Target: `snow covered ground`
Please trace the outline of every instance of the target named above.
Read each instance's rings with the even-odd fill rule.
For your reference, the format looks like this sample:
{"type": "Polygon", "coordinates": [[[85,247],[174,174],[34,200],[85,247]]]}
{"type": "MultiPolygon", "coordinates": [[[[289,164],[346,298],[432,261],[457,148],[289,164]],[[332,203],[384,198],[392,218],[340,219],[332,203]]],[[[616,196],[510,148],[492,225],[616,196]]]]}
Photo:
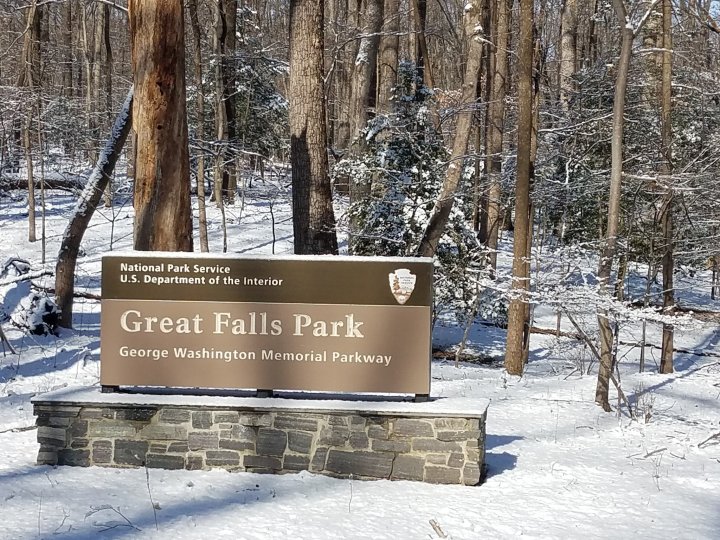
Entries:
{"type": "MultiPolygon", "coordinates": [[[[19,540],[42,538],[75,539],[118,538],[346,539],[511,538],[720,538],[720,326],[698,321],[677,331],[675,347],[716,354],[712,356],[676,355],[676,374],[660,376],[656,369],[658,351],[647,349],[648,372],[638,374],[638,348],[620,348],[622,386],[636,409],[640,420],[630,420],[623,406],[621,415],[605,413],[593,403],[596,370],[583,375],[591,358],[580,343],[533,333],[530,365],[522,378],[508,377],[501,368],[504,330],[477,325],[470,333],[468,349],[499,361],[482,364],[435,360],[432,367],[432,395],[491,399],[487,429],[487,481],[478,487],[440,486],[408,482],[339,480],[306,473],[278,476],[237,473],[35,466],[37,446],[30,397],[63,386],[96,384],[99,377],[99,301],[76,299],[75,328],[56,337],[25,336],[7,322],[2,325],[18,355],[0,355],[0,539],[19,540]]],[[[247,190],[246,197],[227,209],[229,253],[283,254],[292,250],[292,231],[286,187],[272,178],[247,190]]],[[[100,209],[86,235],[78,271],[77,290],[98,294],[100,284],[100,257],[110,249],[129,249],[132,242],[132,206],[119,200],[113,209],[100,209]]],[[[0,194],[0,262],[14,255],[30,260],[34,270],[42,269],[41,242],[27,243],[26,202],[22,193],[0,194]]],[[[47,202],[47,268],[52,270],[59,242],[74,202],[73,194],[52,192],[47,202]]],[[[679,299],[720,312],[720,306],[709,302],[707,275],[680,283],[679,299]]],[[[444,347],[460,342],[462,329],[439,324],[434,333],[434,345],[444,347]]],[[[221,221],[216,209],[210,209],[211,250],[218,252],[222,245],[221,221]]],[[[540,305],[535,312],[535,325],[554,329],[555,312],[540,305]]],[[[627,325],[621,338],[637,340],[639,326],[627,325]]],[[[40,286],[53,287],[52,276],[34,280],[40,286]]],[[[649,341],[659,343],[659,329],[650,327],[649,341]]]]}

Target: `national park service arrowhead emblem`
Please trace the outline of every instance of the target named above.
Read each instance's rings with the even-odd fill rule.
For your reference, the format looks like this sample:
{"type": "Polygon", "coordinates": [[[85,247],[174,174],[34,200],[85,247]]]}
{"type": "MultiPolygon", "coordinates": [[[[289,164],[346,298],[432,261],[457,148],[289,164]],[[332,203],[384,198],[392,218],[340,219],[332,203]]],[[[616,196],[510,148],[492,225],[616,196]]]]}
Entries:
{"type": "Polygon", "coordinates": [[[411,273],[410,269],[400,268],[389,274],[389,281],[390,289],[397,302],[402,305],[405,304],[410,297],[415,287],[417,276],[411,273]]]}

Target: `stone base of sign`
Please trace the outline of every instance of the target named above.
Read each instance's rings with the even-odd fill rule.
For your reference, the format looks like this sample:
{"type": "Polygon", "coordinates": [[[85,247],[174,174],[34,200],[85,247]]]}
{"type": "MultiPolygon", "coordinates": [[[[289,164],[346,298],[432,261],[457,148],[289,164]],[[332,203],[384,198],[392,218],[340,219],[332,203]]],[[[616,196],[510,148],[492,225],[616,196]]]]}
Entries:
{"type": "Polygon", "coordinates": [[[304,470],[337,477],[423,481],[428,483],[478,485],[483,479],[487,401],[439,399],[420,404],[407,402],[298,399],[122,393],[103,394],[98,387],[56,391],[33,398],[40,448],[36,463],[48,465],[127,467],[146,467],[195,470],[220,469],[264,473],[286,473],[304,470]]]}

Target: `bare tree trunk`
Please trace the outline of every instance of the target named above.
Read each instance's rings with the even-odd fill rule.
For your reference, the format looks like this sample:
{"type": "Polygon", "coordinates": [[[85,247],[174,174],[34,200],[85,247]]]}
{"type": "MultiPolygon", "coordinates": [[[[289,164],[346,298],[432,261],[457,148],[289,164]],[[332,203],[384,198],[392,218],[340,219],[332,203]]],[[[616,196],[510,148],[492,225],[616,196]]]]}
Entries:
{"type": "MultiPolygon", "coordinates": [[[[613,123],[611,145],[611,169],[606,236],[602,250],[598,273],[599,284],[601,293],[607,295],[607,291],[611,288],[610,279],[616,248],[619,220],[623,163],[623,144],[625,100],[634,31],[626,20],[627,14],[623,0],[612,0],[620,23],[622,39],[620,56],[618,60],[613,110],[613,123]]],[[[614,363],[613,352],[614,333],[610,323],[608,309],[600,308],[597,314],[600,336],[600,362],[595,400],[606,411],[610,412],[609,395],[609,385],[614,363]]]]}
{"type": "MultiPolygon", "coordinates": [[[[353,141],[352,154],[359,155],[365,151],[366,146],[362,133],[366,126],[370,116],[369,111],[371,99],[371,92],[375,94],[375,89],[371,85],[377,64],[376,60],[380,38],[379,33],[381,28],[383,15],[382,11],[383,5],[381,0],[368,0],[365,15],[365,23],[362,30],[362,35],[355,60],[353,74],[352,97],[350,110],[351,130],[353,141]]],[[[353,205],[362,204],[369,196],[371,191],[372,177],[366,177],[361,180],[350,178],[350,200],[353,205]]],[[[360,227],[356,214],[352,213],[350,221],[349,241],[351,253],[360,227]]]]}
{"type": "Polygon", "coordinates": [[[63,94],[67,97],[73,97],[73,54],[72,16],[75,0],[67,0],[63,6],[62,11],[61,33],[63,50],[62,51],[62,80],[63,94]]]}
{"type": "Polygon", "coordinates": [[[384,7],[384,28],[380,43],[378,63],[378,92],[376,107],[378,113],[388,114],[392,109],[391,100],[394,89],[397,85],[397,78],[399,51],[399,0],[385,0],[384,7]]]}
{"type": "MultiPolygon", "coordinates": [[[[197,120],[196,133],[198,140],[202,140],[204,136],[204,102],[205,98],[203,86],[201,43],[201,34],[197,10],[197,0],[191,0],[188,4],[193,40],[193,65],[194,83],[196,87],[196,99],[195,103],[197,120]]],[[[205,194],[205,155],[203,150],[199,150],[197,158],[197,190],[199,221],[199,236],[201,253],[209,251],[205,194]]]]}
{"type": "MultiPolygon", "coordinates": [[[[672,73],[672,34],[671,30],[672,18],[672,8],[670,0],[662,0],[663,28],[662,76],[661,81],[661,118],[663,161],[662,171],[668,178],[673,171],[672,156],[672,125],[671,121],[672,73]]],[[[664,203],[664,212],[662,216],[662,224],[665,251],[662,262],[663,280],[663,309],[666,314],[674,307],[674,286],[673,282],[674,264],[674,199],[671,187],[668,187],[664,203]]],[[[673,373],[673,347],[674,325],[663,323],[662,345],[660,369],[660,373],[673,373]]]]}
{"type": "Polygon", "coordinates": [[[227,176],[224,165],[226,157],[228,129],[227,108],[225,104],[225,85],[226,81],[223,72],[224,58],[226,53],[225,48],[227,33],[227,24],[224,8],[226,3],[222,0],[218,0],[216,4],[213,40],[213,50],[215,57],[215,123],[217,147],[214,166],[214,199],[218,207],[224,212],[223,203],[223,197],[227,182],[227,176]]]}
{"type": "Polygon", "coordinates": [[[529,242],[530,216],[530,192],[533,114],[533,34],[534,4],[533,0],[520,0],[518,50],[518,122],[517,167],[515,203],[514,250],[513,266],[512,295],[508,311],[508,324],[505,363],[506,372],[515,375],[522,375],[524,368],[524,334],[526,329],[527,315],[526,305],[528,301],[527,295],[529,288],[529,261],[527,257],[527,247],[529,242]]]}
{"type": "Polygon", "coordinates": [[[192,216],[190,200],[190,185],[186,107],[184,52],[184,28],[182,4],[174,0],[129,0],[129,12],[133,70],[135,83],[135,97],[133,111],[134,126],[137,133],[137,157],[134,202],[136,210],[134,248],[140,250],[192,251],[192,216]]]}
{"type": "Polygon", "coordinates": [[[27,117],[23,130],[23,145],[25,154],[28,182],[28,241],[33,242],[37,241],[36,232],[36,212],[35,185],[33,163],[31,134],[32,130],[32,106],[28,106],[27,117]]]}
{"type": "Polygon", "coordinates": [[[92,173],[87,182],[64,234],[58,255],[55,273],[55,285],[56,303],[60,311],[59,325],[66,328],[72,328],[72,320],[75,270],[79,248],[84,234],[109,180],[113,173],[115,166],[131,128],[133,91],[132,87],[114,124],[109,138],[92,173]]]}
{"type": "Polygon", "coordinates": [[[464,77],[461,102],[463,107],[458,116],[455,138],[453,144],[450,161],[444,182],[417,251],[418,256],[434,256],[440,239],[444,233],[454,201],[455,196],[462,174],[464,160],[472,130],[472,123],[477,93],[477,87],[482,59],[483,40],[481,22],[482,11],[480,0],[470,0],[465,4],[464,20],[465,30],[468,41],[468,55],[464,77]]]}
{"type": "Polygon", "coordinates": [[[496,0],[496,30],[495,46],[492,54],[494,55],[491,92],[488,106],[487,143],[486,169],[489,184],[486,219],[488,257],[490,266],[494,271],[497,267],[497,250],[499,238],[500,223],[502,219],[502,191],[501,187],[505,110],[505,100],[507,88],[508,68],[508,52],[510,25],[510,7],[507,0],[496,0]]]}
{"type": "Polygon", "coordinates": [[[323,56],[324,0],[290,0],[290,47],[289,116],[291,149],[294,245],[296,254],[336,254],[338,250],[328,166],[325,103],[324,95],[323,56]]]}
{"type": "Polygon", "coordinates": [[[576,46],[577,24],[577,7],[576,0],[564,0],[561,16],[561,34],[560,55],[559,78],[559,98],[561,110],[566,114],[569,112],[569,102],[575,88],[574,77],[576,70],[576,46]]]}
{"type": "Polygon", "coordinates": [[[424,85],[429,88],[434,88],[434,81],[430,62],[425,30],[426,26],[427,10],[427,0],[412,0],[412,8],[414,19],[415,29],[416,49],[415,54],[418,77],[422,80],[424,85]]]}
{"type": "Polygon", "coordinates": [[[224,187],[226,196],[230,205],[234,203],[237,186],[237,179],[238,169],[230,147],[237,143],[236,98],[235,84],[236,78],[234,57],[236,49],[237,13],[237,0],[222,0],[224,4],[224,9],[226,28],[226,37],[224,45],[224,53],[222,60],[223,89],[224,91],[223,100],[225,108],[226,133],[229,146],[224,165],[227,181],[224,187]]]}

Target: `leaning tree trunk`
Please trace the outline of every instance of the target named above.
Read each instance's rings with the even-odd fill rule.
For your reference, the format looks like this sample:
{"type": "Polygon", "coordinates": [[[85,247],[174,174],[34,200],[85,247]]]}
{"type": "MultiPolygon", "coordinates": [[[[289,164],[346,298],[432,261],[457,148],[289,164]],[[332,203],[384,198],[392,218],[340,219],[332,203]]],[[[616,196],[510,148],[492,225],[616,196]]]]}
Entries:
{"type": "Polygon", "coordinates": [[[475,103],[477,95],[477,87],[482,59],[483,40],[481,22],[482,9],[480,0],[467,1],[464,18],[465,30],[468,41],[468,55],[462,89],[461,103],[463,108],[458,116],[456,132],[447,173],[439,195],[417,251],[418,256],[433,256],[448,223],[455,196],[462,174],[464,158],[472,130],[472,123],[475,103]]]}
{"type": "Polygon", "coordinates": [[[528,301],[527,294],[529,287],[529,267],[527,256],[530,224],[530,190],[533,114],[533,17],[533,0],[520,0],[518,50],[518,103],[517,158],[514,242],[513,275],[511,289],[512,294],[508,311],[508,326],[505,358],[504,362],[507,372],[514,375],[522,375],[524,368],[524,336],[527,319],[527,311],[525,306],[528,301]]]}
{"type": "MultiPolygon", "coordinates": [[[[615,9],[620,21],[622,36],[620,56],[618,62],[614,99],[611,147],[611,169],[606,236],[601,255],[598,273],[600,293],[607,298],[607,291],[611,289],[610,278],[615,255],[618,230],[623,162],[623,146],[624,114],[628,73],[635,30],[626,22],[627,15],[623,0],[614,0],[615,9]]],[[[595,400],[606,411],[610,412],[609,395],[609,385],[613,367],[613,348],[614,334],[609,318],[609,309],[600,306],[597,315],[600,337],[600,361],[595,400]]]]}
{"type": "Polygon", "coordinates": [[[290,0],[290,38],[289,117],[291,149],[294,246],[296,254],[337,254],[338,248],[329,174],[325,114],[323,54],[324,0],[290,0]]]}
{"type": "Polygon", "coordinates": [[[137,136],[136,176],[134,193],[135,217],[134,246],[135,250],[193,251],[187,120],[186,113],[184,27],[182,3],[175,0],[129,0],[129,16],[135,95],[133,110],[134,126],[137,136]]]}
{"type": "Polygon", "coordinates": [[[131,87],[120,113],[114,123],[111,134],[86,184],[63,236],[56,266],[55,289],[56,303],[61,313],[59,325],[68,328],[72,328],[72,320],[75,270],[78,253],[83,236],[105,189],[109,182],[115,166],[131,128],[133,91],[131,87]]]}

